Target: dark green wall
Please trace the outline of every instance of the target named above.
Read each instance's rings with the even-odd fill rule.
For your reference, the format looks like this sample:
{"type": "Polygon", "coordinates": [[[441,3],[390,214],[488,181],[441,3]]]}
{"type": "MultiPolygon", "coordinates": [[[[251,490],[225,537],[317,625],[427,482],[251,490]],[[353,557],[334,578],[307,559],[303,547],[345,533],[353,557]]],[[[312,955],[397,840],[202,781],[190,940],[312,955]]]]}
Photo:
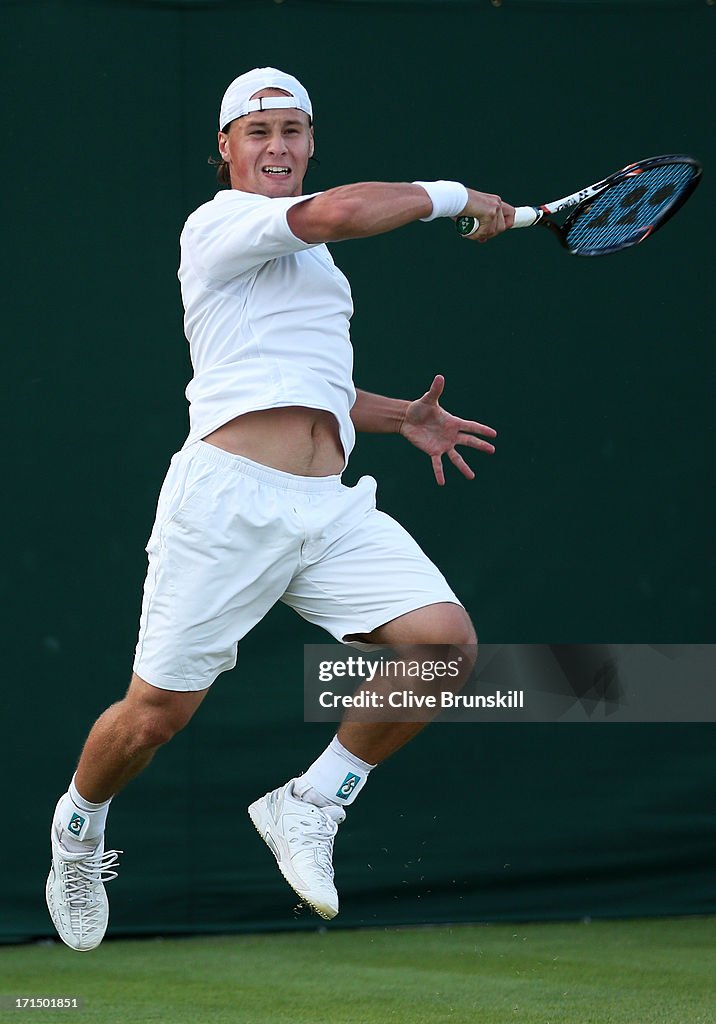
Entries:
{"type": "MultiPolygon", "coordinates": [[[[549,200],[637,158],[668,151],[693,152],[707,166],[703,184],[684,212],[643,248],[603,260],[572,260],[540,230],[507,236],[481,248],[458,240],[450,223],[416,224],[390,236],[335,246],[334,255],[354,284],[356,378],[362,388],[417,397],[438,371],[446,374],[446,407],[499,428],[499,454],[480,461],[472,485],[451,471],[446,489],[433,486],[428,461],[396,438],[361,438],[347,475],[377,475],[382,508],[398,517],[439,562],[476,621],[481,639],[493,642],[713,642],[714,166],[715,10],[706,4],[366,3],[9,2],[0,5],[0,72],[3,97],[4,556],[3,802],[18,830],[3,842],[0,939],[49,933],[43,898],[49,816],[95,715],[121,694],[129,677],[153,506],[164,469],[187,431],[183,388],[190,376],[176,275],[179,230],[187,214],[212,194],[216,110],[225,85],[249,66],[270,63],[297,73],[315,100],[319,165],[306,183],[312,190],[361,179],[455,178],[518,203],[549,200]]],[[[714,727],[696,726],[435,727],[379,771],[342,830],[336,857],[345,923],[714,912],[714,727]]],[[[292,900],[244,814],[248,801],[307,765],[330,737],[330,728],[302,724],[301,644],[323,638],[280,607],[243,644],[238,671],[221,679],[195,722],[115,804],[107,840],[127,851],[121,878],[112,885],[115,932],[310,925],[290,915],[292,900]]]]}

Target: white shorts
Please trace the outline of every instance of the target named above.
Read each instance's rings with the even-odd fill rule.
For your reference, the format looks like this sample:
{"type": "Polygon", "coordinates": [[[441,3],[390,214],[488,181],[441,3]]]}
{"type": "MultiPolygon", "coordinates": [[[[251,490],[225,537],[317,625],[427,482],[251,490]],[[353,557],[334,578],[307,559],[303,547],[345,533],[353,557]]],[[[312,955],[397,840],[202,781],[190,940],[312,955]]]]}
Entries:
{"type": "Polygon", "coordinates": [[[156,520],[147,547],[149,559],[134,666],[136,674],[154,686],[170,690],[195,691],[209,687],[220,673],[236,666],[238,643],[279,599],[342,642],[347,635],[363,634],[409,611],[438,602],[460,603],[436,567],[399,523],[375,508],[375,479],[365,476],[353,487],[345,487],[338,477],[303,477],[273,470],[201,441],[174,456],[159,497],[156,520]]]}

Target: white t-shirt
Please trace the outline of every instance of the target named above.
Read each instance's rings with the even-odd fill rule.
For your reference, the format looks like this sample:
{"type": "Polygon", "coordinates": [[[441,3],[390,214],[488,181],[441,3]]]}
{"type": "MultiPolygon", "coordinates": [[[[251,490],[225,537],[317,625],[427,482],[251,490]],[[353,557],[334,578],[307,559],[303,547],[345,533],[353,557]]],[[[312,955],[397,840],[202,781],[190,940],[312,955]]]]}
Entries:
{"type": "Polygon", "coordinates": [[[337,420],[346,461],[354,445],[355,431],[349,414],[356,397],[352,380],[353,356],[348,327],[353,308],[349,282],[337,268],[324,244],[305,243],[291,232],[286,218],[289,208],[311,197],[269,198],[232,189],[221,192],[189,216],[182,232],[179,276],[185,311],[184,323],[195,375],[185,391],[190,404],[190,429],[185,448],[240,414],[263,409],[298,405],[332,412],[337,420]]]}

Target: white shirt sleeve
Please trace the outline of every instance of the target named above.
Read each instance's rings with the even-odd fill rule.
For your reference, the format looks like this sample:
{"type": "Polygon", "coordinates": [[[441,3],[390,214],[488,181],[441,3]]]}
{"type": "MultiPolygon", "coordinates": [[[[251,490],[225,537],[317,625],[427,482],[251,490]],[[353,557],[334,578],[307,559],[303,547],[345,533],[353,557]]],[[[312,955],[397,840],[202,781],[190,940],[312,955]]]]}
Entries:
{"type": "Polygon", "coordinates": [[[291,207],[321,193],[285,198],[272,198],[231,190],[218,193],[214,200],[205,204],[189,217],[182,233],[181,242],[197,273],[207,280],[228,281],[277,257],[311,248],[317,244],[306,242],[294,235],[288,224],[287,213],[291,207]]]}

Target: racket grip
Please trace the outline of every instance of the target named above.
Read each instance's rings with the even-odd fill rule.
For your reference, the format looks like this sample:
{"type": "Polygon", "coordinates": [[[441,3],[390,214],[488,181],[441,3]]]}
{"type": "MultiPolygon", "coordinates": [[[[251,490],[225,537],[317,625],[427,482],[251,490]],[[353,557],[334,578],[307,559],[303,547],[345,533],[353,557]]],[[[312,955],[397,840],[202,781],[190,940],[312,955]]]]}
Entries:
{"type": "MultiPolygon", "coordinates": [[[[532,226],[542,219],[543,212],[534,207],[528,206],[515,208],[515,218],[512,228],[522,228],[532,226]]],[[[456,228],[459,234],[464,237],[468,237],[476,233],[479,228],[479,219],[468,215],[457,217],[456,224],[456,228]]]]}
{"type": "Polygon", "coordinates": [[[518,228],[531,227],[543,218],[543,212],[535,207],[529,206],[515,208],[515,215],[513,228],[518,228]]]}

